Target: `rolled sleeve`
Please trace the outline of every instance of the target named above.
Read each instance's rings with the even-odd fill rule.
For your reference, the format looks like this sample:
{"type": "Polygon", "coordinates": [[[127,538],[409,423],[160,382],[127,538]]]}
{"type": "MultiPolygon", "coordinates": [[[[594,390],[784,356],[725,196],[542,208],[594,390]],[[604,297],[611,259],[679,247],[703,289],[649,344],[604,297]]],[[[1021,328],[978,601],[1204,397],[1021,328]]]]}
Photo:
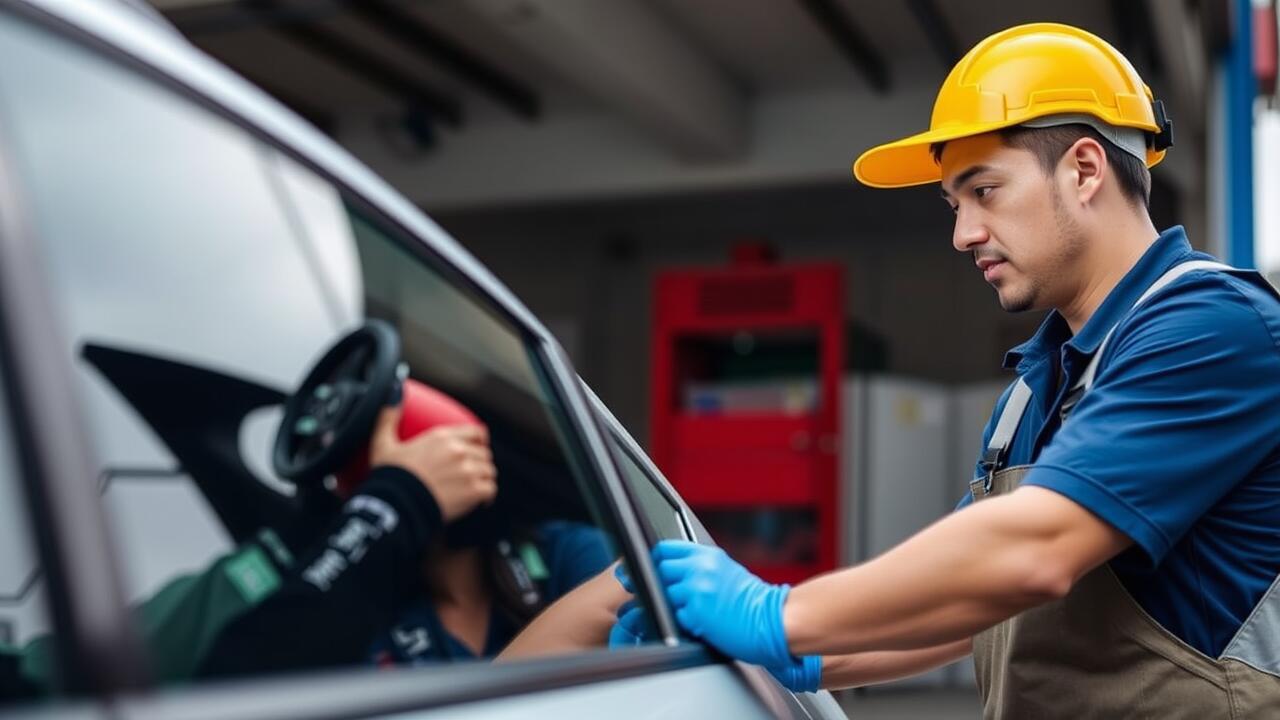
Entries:
{"type": "Polygon", "coordinates": [[[1280,433],[1280,363],[1273,334],[1247,295],[1229,277],[1208,275],[1184,281],[1172,297],[1159,297],[1136,311],[1118,328],[1092,387],[1041,454],[1023,482],[1062,493],[1130,537],[1145,553],[1151,564],[1156,566],[1187,531],[1273,450],[1280,433]]]}
{"type": "Polygon", "coordinates": [[[1058,493],[1076,502],[1130,538],[1151,558],[1162,558],[1173,545],[1162,529],[1134,507],[1104,485],[1069,468],[1056,466],[1036,465],[1028,473],[1021,485],[1042,487],[1058,493]]]}

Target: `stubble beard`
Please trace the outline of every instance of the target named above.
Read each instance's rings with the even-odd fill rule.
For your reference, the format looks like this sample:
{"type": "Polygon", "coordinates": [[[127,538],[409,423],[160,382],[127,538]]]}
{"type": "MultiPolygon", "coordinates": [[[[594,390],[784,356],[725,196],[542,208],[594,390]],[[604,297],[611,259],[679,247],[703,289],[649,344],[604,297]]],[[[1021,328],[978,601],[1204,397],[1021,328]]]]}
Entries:
{"type": "Polygon", "coordinates": [[[997,289],[998,300],[1003,310],[1009,313],[1019,313],[1036,309],[1044,309],[1057,303],[1047,301],[1043,273],[1059,276],[1068,268],[1072,267],[1084,252],[1085,243],[1084,234],[1077,221],[1068,214],[1059,191],[1055,186],[1052,191],[1054,210],[1054,223],[1056,228],[1055,251],[1045,267],[1040,269],[1040,273],[1033,271],[1023,271],[1026,278],[1025,286],[1015,293],[1011,291],[1007,296],[997,289]]]}

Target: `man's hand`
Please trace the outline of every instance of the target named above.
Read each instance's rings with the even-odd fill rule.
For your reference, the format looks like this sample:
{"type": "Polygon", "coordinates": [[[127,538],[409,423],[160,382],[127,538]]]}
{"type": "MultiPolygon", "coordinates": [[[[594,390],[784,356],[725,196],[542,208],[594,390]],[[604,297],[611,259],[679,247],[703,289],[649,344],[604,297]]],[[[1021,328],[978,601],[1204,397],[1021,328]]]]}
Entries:
{"type": "MultiPolygon", "coordinates": [[[[779,666],[769,666],[765,668],[778,682],[793,692],[815,692],[821,688],[823,661],[821,656],[812,655],[791,659],[786,664],[779,666]]],[[[610,648],[639,645],[649,641],[645,628],[645,617],[642,608],[637,605],[634,599],[621,606],[618,611],[618,619],[610,633],[609,640],[610,648]]],[[[629,594],[635,592],[629,577],[623,565],[618,564],[614,575],[629,594]]]]}
{"type": "Polygon", "coordinates": [[[380,414],[371,439],[370,462],[373,467],[388,465],[403,468],[418,478],[434,497],[445,523],[467,514],[479,504],[491,502],[497,494],[496,471],[488,445],[488,434],[484,427],[466,425],[438,427],[404,441],[400,440],[397,430],[402,412],[399,406],[385,409],[380,414]]]}
{"type": "Polygon", "coordinates": [[[666,540],[658,543],[653,550],[658,577],[674,610],[677,621],[691,634],[706,640],[723,652],[738,659],[770,668],[790,667],[797,661],[789,651],[782,623],[782,609],[790,589],[788,585],[771,585],[756,577],[718,548],[681,541],[666,540]]]}

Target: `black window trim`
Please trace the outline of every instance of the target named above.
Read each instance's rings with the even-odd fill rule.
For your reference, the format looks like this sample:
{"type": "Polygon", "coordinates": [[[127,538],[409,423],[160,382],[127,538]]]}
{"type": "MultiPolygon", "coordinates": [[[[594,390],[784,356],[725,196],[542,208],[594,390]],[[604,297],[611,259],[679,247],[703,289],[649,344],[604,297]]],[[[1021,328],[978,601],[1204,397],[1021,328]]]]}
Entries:
{"type": "MultiPolygon", "coordinates": [[[[690,648],[701,647],[679,642],[675,624],[646,556],[648,544],[603,439],[598,417],[586,404],[578,380],[557,341],[524,310],[513,306],[483,278],[477,280],[465,267],[434,247],[430,238],[422,237],[358,188],[294,148],[288,140],[259,127],[178,78],[79,27],[40,8],[20,2],[5,4],[0,10],[135,72],[231,123],[267,147],[289,157],[339,189],[344,199],[371,215],[396,242],[442,273],[443,279],[465,289],[468,295],[502,316],[523,335],[557,381],[555,387],[591,458],[613,519],[622,535],[619,539],[638,586],[652,608],[665,645],[609,654],[610,663],[595,657],[594,666],[605,670],[614,669],[624,677],[670,670],[672,663],[706,664],[725,660],[700,651],[690,655],[690,648]],[[649,661],[637,662],[627,657],[639,652],[649,661]]],[[[119,572],[74,572],[82,597],[95,597],[94,607],[85,610],[113,618],[110,622],[98,623],[94,634],[86,635],[82,622],[69,617],[57,623],[62,641],[87,662],[81,673],[83,690],[106,694],[127,693],[149,686],[141,648],[118,582],[119,572]]],[[[95,494],[87,507],[84,498],[68,499],[68,515],[93,517],[87,528],[100,527],[104,540],[93,544],[61,524],[49,525],[61,546],[67,544],[72,564],[61,570],[85,570],[94,557],[98,568],[112,568],[117,556],[108,545],[105,520],[95,494]]],[[[62,355],[55,324],[47,323],[41,351],[25,354],[42,356],[46,362],[29,366],[43,371],[49,386],[57,375],[69,406],[72,369],[62,355]]],[[[62,408],[56,427],[76,427],[79,440],[88,438],[80,414],[62,408]]],[[[506,691],[483,679],[476,683],[476,692],[451,702],[475,701],[506,691]]],[[[594,675],[576,673],[559,679],[541,675],[543,688],[593,681],[594,675]]],[[[36,454],[51,470],[67,464],[49,447],[41,447],[36,454]]],[[[412,707],[435,706],[430,693],[417,692],[412,707]]],[[[81,471],[93,473],[87,456],[78,460],[81,471]]],[[[51,299],[46,297],[44,317],[53,318],[51,299]]],[[[45,273],[29,273],[26,279],[43,278],[45,273]]],[[[0,272],[0,282],[6,283],[9,273],[0,272]]],[[[259,679],[255,684],[274,685],[273,681],[259,679]]],[[[199,694],[200,686],[182,692],[199,694]]],[[[65,475],[57,486],[70,485],[65,475]]],[[[13,263],[5,262],[7,270],[17,270],[13,263]]],[[[29,400],[40,396],[40,392],[29,392],[29,400]]],[[[489,675],[473,673],[479,679],[489,675]]]]}
{"type": "Polygon", "coordinates": [[[596,395],[584,384],[584,388],[591,400],[593,407],[610,436],[617,442],[619,450],[634,464],[639,468],[649,482],[678,516],[685,540],[696,541],[698,536],[689,515],[689,511],[661,472],[629,433],[596,395]]]}
{"type": "Polygon", "coordinates": [[[643,456],[624,436],[615,432],[611,435],[617,442],[617,451],[623,454],[626,460],[634,464],[641,472],[647,482],[659,495],[678,519],[683,539],[692,541],[696,538],[683,505],[666,492],[662,483],[658,482],[650,464],[641,460],[643,456]]]}
{"type": "Polygon", "coordinates": [[[655,539],[650,528],[639,521],[640,516],[606,442],[605,432],[588,400],[581,380],[573,370],[566,353],[555,339],[548,337],[539,345],[547,367],[558,375],[557,390],[580,434],[586,441],[588,453],[593,458],[598,476],[603,482],[604,495],[611,500],[610,506],[615,526],[626,538],[622,544],[625,560],[638,594],[643,596],[654,612],[657,629],[664,644],[673,648],[680,643],[678,627],[667,604],[650,561],[648,551],[655,539]]]}

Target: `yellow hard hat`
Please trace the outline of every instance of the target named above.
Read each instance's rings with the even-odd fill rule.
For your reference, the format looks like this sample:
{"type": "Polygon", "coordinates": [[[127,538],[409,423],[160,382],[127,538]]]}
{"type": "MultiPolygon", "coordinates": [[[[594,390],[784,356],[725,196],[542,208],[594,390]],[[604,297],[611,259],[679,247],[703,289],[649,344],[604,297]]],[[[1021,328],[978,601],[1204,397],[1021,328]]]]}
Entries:
{"type": "Polygon", "coordinates": [[[853,165],[854,176],[865,185],[877,187],[902,187],[940,181],[941,171],[931,152],[932,144],[989,132],[1042,119],[1038,124],[1053,124],[1048,116],[1098,119],[1088,124],[1137,129],[1147,133],[1145,158],[1148,168],[1160,162],[1172,141],[1172,124],[1132,65],[1114,47],[1093,34],[1071,26],[1051,23],[1035,23],[1015,27],[993,34],[977,44],[953,68],[939,90],[928,131],[870,149],[861,155],[853,165]]]}

